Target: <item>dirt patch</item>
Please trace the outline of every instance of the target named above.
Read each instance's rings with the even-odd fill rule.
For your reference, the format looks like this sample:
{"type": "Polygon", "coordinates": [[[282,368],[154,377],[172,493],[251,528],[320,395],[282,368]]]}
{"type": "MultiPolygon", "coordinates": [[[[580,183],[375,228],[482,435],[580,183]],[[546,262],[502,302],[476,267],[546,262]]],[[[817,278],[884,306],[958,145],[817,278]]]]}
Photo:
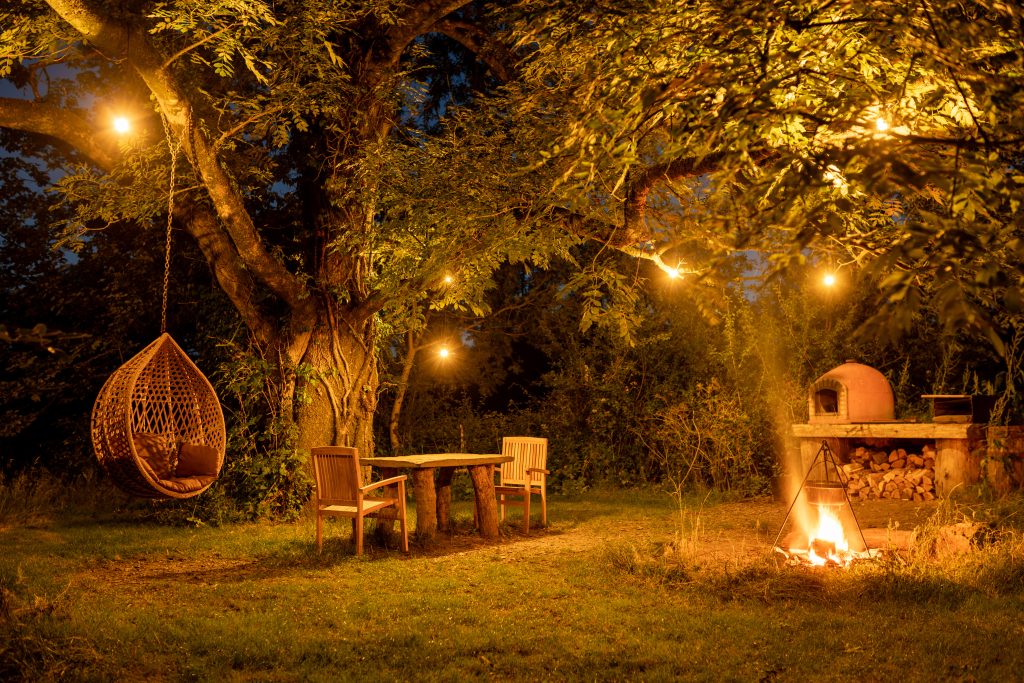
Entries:
{"type": "MultiPolygon", "coordinates": [[[[614,524],[562,522],[556,519],[547,529],[532,529],[528,537],[512,527],[504,528],[500,542],[487,542],[467,528],[451,536],[442,536],[430,549],[414,550],[414,556],[425,552],[439,560],[471,554],[488,553],[503,562],[529,561],[542,563],[548,557],[553,564],[560,555],[596,550],[608,545],[631,544],[638,546],[653,543],[666,546],[666,551],[684,552],[696,561],[712,563],[730,562],[770,553],[774,539],[785,518],[788,504],[768,499],[757,499],[690,508],[640,520],[617,520],[614,524]]],[[[938,503],[895,500],[873,500],[854,503],[854,511],[863,529],[899,529],[901,534],[910,532],[933,515],[938,503]]]]}
{"type": "Polygon", "coordinates": [[[270,578],[285,573],[285,569],[267,565],[251,558],[227,558],[216,556],[206,556],[191,558],[168,555],[161,555],[99,561],[88,569],[76,575],[75,580],[83,585],[100,584],[104,586],[122,588],[144,585],[152,586],[170,583],[197,585],[212,585],[270,578]]]}

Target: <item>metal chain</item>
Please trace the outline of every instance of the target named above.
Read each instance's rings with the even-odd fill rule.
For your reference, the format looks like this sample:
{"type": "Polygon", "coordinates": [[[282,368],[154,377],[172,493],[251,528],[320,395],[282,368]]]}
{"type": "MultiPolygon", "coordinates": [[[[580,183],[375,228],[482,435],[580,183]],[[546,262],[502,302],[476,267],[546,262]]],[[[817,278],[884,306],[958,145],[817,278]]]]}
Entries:
{"type": "Polygon", "coordinates": [[[172,144],[173,136],[168,122],[165,116],[161,115],[164,131],[171,157],[168,199],[164,272],[162,290],[161,321],[161,334],[165,333],[167,329],[166,324],[168,301],[173,215],[176,168],[176,158],[181,145],[180,141],[176,144],[172,144]]]}

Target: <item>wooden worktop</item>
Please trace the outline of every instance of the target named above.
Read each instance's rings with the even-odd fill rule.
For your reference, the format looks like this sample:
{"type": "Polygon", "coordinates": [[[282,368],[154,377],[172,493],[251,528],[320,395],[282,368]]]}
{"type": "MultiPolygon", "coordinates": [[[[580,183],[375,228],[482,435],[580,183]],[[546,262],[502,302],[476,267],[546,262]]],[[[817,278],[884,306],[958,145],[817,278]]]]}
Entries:
{"type": "Polygon", "coordinates": [[[792,434],[797,437],[808,438],[896,438],[919,439],[978,439],[984,437],[986,425],[969,423],[926,423],[904,422],[862,422],[860,423],[830,423],[796,424],[792,425],[792,434]]]}

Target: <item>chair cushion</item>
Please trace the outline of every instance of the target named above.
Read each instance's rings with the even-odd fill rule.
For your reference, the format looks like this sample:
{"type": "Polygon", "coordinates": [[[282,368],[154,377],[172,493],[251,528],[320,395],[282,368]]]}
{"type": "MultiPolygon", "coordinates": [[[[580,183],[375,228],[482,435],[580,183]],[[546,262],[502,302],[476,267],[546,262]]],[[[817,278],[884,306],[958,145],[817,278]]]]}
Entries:
{"type": "Polygon", "coordinates": [[[135,452],[151,476],[156,479],[171,477],[173,470],[174,442],[169,435],[155,433],[139,432],[132,435],[135,452]]]}
{"type": "Polygon", "coordinates": [[[177,464],[174,474],[174,478],[203,477],[217,477],[219,456],[217,449],[201,444],[182,443],[179,451],[177,464]]]}
{"type": "Polygon", "coordinates": [[[177,478],[159,480],[159,484],[163,487],[171,491],[178,493],[189,493],[203,489],[211,483],[215,477],[211,476],[195,476],[191,477],[177,478]]]}

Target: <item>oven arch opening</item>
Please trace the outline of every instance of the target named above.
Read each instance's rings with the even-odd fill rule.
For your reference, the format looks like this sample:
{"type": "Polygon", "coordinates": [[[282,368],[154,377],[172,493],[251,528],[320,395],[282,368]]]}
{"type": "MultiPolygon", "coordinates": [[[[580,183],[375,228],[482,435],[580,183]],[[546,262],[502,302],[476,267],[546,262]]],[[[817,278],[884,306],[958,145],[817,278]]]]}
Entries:
{"type": "Polygon", "coordinates": [[[839,412],[839,395],[836,390],[825,388],[821,388],[814,392],[814,404],[815,414],[820,415],[825,415],[838,416],[839,412]]]}

